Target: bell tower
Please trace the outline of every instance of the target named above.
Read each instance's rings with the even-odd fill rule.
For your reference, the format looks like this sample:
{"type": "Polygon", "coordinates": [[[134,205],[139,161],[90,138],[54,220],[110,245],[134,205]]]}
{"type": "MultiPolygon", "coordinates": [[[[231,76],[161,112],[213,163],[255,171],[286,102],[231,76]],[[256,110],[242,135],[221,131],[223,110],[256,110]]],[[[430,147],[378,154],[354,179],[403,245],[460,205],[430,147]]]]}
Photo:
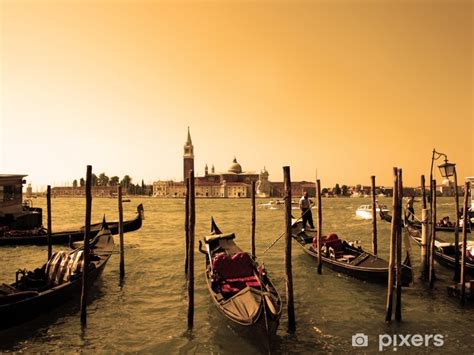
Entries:
{"type": "Polygon", "coordinates": [[[194,155],[192,141],[191,139],[189,127],[188,128],[187,140],[184,146],[183,165],[183,180],[184,182],[189,175],[189,171],[194,169],[194,155]]]}

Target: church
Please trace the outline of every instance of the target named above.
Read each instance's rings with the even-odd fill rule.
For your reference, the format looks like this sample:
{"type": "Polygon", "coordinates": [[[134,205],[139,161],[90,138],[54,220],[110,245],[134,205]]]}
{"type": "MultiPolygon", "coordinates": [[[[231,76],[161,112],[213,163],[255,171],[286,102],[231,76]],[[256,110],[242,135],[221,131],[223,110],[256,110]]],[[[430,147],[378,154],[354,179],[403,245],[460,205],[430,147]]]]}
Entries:
{"type": "MultiPolygon", "coordinates": [[[[269,175],[265,168],[258,173],[244,171],[235,156],[227,171],[216,173],[213,165],[210,172],[207,163],[204,169],[204,176],[199,176],[195,177],[195,189],[196,197],[221,198],[245,198],[250,197],[252,181],[256,181],[256,192],[258,197],[270,197],[271,184],[268,179],[269,175]]],[[[191,137],[190,132],[188,127],[187,139],[184,146],[183,165],[183,182],[165,181],[157,181],[153,183],[153,195],[156,197],[184,197],[186,191],[185,180],[189,175],[189,171],[194,169],[194,148],[191,137]]]]}

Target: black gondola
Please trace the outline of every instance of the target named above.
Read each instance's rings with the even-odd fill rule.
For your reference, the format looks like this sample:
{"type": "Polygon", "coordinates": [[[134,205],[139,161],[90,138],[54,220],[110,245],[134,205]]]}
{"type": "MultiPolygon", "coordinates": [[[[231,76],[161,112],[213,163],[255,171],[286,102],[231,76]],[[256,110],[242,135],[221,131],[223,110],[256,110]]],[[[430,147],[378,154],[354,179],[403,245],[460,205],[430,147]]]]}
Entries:
{"type": "Polygon", "coordinates": [[[282,306],[280,296],[267,275],[263,265],[259,266],[248,253],[242,251],[234,242],[235,234],[222,234],[212,219],[211,235],[204,238],[206,251],[201,250],[202,245],[200,242],[200,251],[206,254],[206,281],[212,299],[219,311],[235,324],[248,329],[258,328],[270,336],[276,332],[281,314],[282,306]]]}
{"type": "MultiPolygon", "coordinates": [[[[47,231],[43,228],[32,230],[4,231],[0,236],[0,246],[5,245],[47,245],[47,231]]],[[[75,241],[83,240],[84,236],[84,226],[79,229],[72,231],[65,231],[52,233],[52,244],[67,244],[70,240],[75,241]]],[[[141,228],[144,217],[144,209],[142,204],[137,206],[137,215],[134,219],[123,222],[123,227],[124,233],[135,231],[141,228]]],[[[100,230],[102,225],[102,221],[101,223],[92,224],[90,237],[92,238],[96,236],[100,230]]],[[[118,222],[111,222],[108,223],[110,231],[114,235],[118,234],[118,222]]]]}
{"type": "MultiPolygon", "coordinates": [[[[434,259],[440,264],[449,268],[454,269],[455,267],[455,244],[453,243],[446,242],[436,237],[435,244],[434,259]]],[[[471,248],[470,245],[466,256],[466,272],[474,277],[474,244],[471,248]]],[[[407,231],[411,238],[415,241],[417,245],[421,247],[421,238],[419,230],[413,228],[407,225],[407,231]]],[[[459,260],[459,265],[461,265],[461,254],[459,260]]],[[[461,253],[461,242],[460,244],[459,249],[461,253]]]]}
{"type": "MultiPolygon", "coordinates": [[[[46,313],[60,304],[80,296],[82,287],[83,251],[81,247],[70,252],[56,252],[46,264],[32,272],[21,271],[17,272],[17,281],[10,285],[0,284],[0,329],[4,329],[32,319],[42,313],[46,313]]],[[[114,243],[112,235],[105,222],[95,238],[91,240],[91,251],[87,286],[91,287],[93,283],[101,274],[114,249],[114,243]]]]}
{"type": "MultiPolygon", "coordinates": [[[[455,225],[453,224],[449,225],[445,225],[438,223],[436,225],[436,231],[445,232],[454,232],[455,230],[455,225]]],[[[414,220],[406,219],[405,224],[410,226],[415,229],[421,230],[423,224],[419,221],[414,220]]],[[[380,211],[380,215],[381,219],[391,223],[392,217],[389,213],[380,211]]],[[[467,232],[470,233],[471,229],[469,223],[469,227],[467,228],[467,232]]],[[[463,227],[459,227],[459,232],[461,232],[463,227]]]]}
{"type": "MultiPolygon", "coordinates": [[[[359,246],[341,239],[335,234],[331,234],[327,236],[323,236],[321,248],[322,252],[322,264],[337,272],[345,274],[363,280],[376,283],[388,283],[388,262],[369,252],[365,251],[359,246]]],[[[317,242],[313,236],[314,232],[302,231],[302,221],[294,221],[292,225],[292,236],[298,243],[306,253],[316,259],[318,259],[317,242]]],[[[402,266],[402,285],[407,286],[412,282],[412,271],[408,256],[402,266]]]]}

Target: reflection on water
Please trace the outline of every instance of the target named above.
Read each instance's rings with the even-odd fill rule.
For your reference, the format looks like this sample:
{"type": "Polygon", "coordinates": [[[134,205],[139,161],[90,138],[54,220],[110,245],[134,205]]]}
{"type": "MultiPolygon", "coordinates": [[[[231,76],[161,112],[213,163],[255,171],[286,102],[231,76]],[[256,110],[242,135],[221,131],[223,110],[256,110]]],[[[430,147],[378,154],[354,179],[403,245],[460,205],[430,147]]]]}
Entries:
{"type": "MultiPolygon", "coordinates": [[[[203,256],[196,250],[195,329],[191,334],[186,331],[186,292],[184,274],[184,200],[132,199],[132,203],[124,204],[125,219],[134,218],[136,205],[144,203],[146,219],[140,231],[125,235],[126,280],[123,286],[119,285],[118,256],[112,256],[100,281],[96,284],[88,311],[88,324],[86,329],[81,329],[78,307],[74,302],[63,305],[52,312],[26,324],[0,333],[0,350],[39,352],[44,351],[74,351],[78,350],[223,353],[249,353],[266,352],[266,340],[236,331],[212,304],[205,285],[203,256]]],[[[474,341],[472,329],[473,307],[460,308],[457,302],[447,297],[446,288],[453,274],[445,268],[437,267],[438,282],[432,291],[424,287],[417,279],[414,287],[403,291],[403,323],[385,324],[384,319],[386,286],[365,283],[323,268],[323,275],[317,275],[315,262],[293,243],[293,271],[297,328],[296,335],[286,334],[287,318],[284,310],[277,335],[271,347],[278,352],[351,351],[352,334],[364,333],[369,336],[369,351],[376,351],[378,334],[444,334],[445,340],[444,351],[472,352],[474,341]]],[[[236,242],[244,249],[250,250],[250,200],[197,200],[196,237],[202,237],[210,231],[210,217],[214,216],[222,232],[236,232],[236,242]]],[[[324,199],[324,231],[337,233],[347,240],[360,240],[367,249],[371,244],[371,222],[355,218],[355,210],[361,204],[368,204],[370,199],[324,199]]],[[[26,267],[32,269],[45,262],[47,251],[45,247],[28,246],[24,247],[1,247],[0,252],[0,282],[12,283],[16,269],[26,267]]],[[[284,231],[284,210],[259,208],[257,212],[257,256],[284,231]]],[[[83,224],[85,203],[82,199],[53,199],[53,228],[57,230],[74,228],[83,224]]],[[[284,264],[283,239],[259,259],[266,266],[277,288],[285,301],[284,264]]],[[[111,220],[117,218],[117,201],[112,199],[93,199],[93,221],[99,221],[104,213],[111,220]]],[[[378,225],[379,235],[379,254],[387,259],[390,225],[380,221],[378,225]]],[[[441,198],[438,215],[453,214],[453,205],[450,200],[441,198]]],[[[413,244],[414,268],[418,274],[419,249],[413,244]]],[[[45,208],[43,199],[36,199],[36,205],[45,208]]],[[[443,239],[451,239],[452,235],[443,235],[443,239]]],[[[390,199],[382,201],[390,206],[390,199]]],[[[429,349],[416,348],[428,353],[429,349]]],[[[65,247],[55,246],[56,250],[65,247]]]]}

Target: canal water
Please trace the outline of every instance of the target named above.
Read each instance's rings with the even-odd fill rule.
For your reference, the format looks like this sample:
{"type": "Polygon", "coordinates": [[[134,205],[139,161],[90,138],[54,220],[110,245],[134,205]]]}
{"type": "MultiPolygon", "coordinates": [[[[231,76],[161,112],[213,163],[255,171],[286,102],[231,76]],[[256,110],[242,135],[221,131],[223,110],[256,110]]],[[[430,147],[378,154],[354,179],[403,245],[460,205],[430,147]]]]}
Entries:
{"type": "MultiPolygon", "coordinates": [[[[67,303],[33,321],[0,333],[0,351],[55,352],[97,351],[106,352],[201,353],[267,353],[266,340],[255,335],[239,333],[222,317],[210,300],[204,280],[204,256],[195,250],[195,329],[187,333],[187,294],[184,273],[184,202],[179,199],[141,199],[132,197],[132,202],[124,204],[125,219],[134,218],[137,204],[144,203],[146,218],[140,230],[125,235],[126,280],[123,286],[119,285],[119,255],[113,255],[99,281],[94,287],[88,311],[87,328],[81,328],[77,303],[67,303]]],[[[293,242],[293,275],[297,332],[291,335],[287,333],[287,316],[284,310],[277,335],[272,341],[272,353],[340,352],[354,351],[375,352],[379,350],[379,336],[383,337],[384,350],[393,351],[472,353],[474,349],[473,321],[474,310],[473,306],[461,308],[456,301],[447,296],[446,287],[451,282],[452,272],[436,264],[438,281],[432,291],[419,281],[419,248],[412,243],[412,252],[416,277],[414,286],[403,290],[403,323],[385,324],[386,285],[370,284],[323,268],[323,275],[317,275],[315,262],[293,242]],[[394,345],[393,337],[406,336],[421,335],[423,343],[394,345]],[[368,347],[353,348],[351,339],[357,334],[359,343],[363,342],[362,334],[368,336],[368,347]],[[442,341],[434,344],[432,338],[442,336],[442,341]],[[425,346],[426,335],[429,345],[425,346]]],[[[239,247],[250,250],[250,200],[201,199],[196,201],[196,239],[201,238],[209,232],[210,219],[213,215],[222,232],[235,232],[239,247]]],[[[284,209],[257,208],[257,254],[265,266],[284,300],[285,296],[283,238],[265,254],[260,255],[284,230],[284,209]]],[[[348,199],[323,199],[324,232],[334,232],[348,240],[360,240],[364,248],[371,249],[371,222],[356,218],[355,211],[359,205],[370,203],[368,198],[348,199]]],[[[33,269],[45,262],[47,251],[44,246],[0,247],[0,282],[13,283],[18,268],[33,269]]],[[[53,229],[58,231],[83,225],[85,205],[84,199],[52,199],[53,229]]],[[[109,220],[117,220],[117,199],[93,199],[93,222],[99,222],[104,213],[109,220]]],[[[390,224],[379,221],[379,254],[387,259],[390,231],[390,224]]],[[[438,216],[453,215],[454,206],[451,199],[439,198],[438,216]]],[[[34,205],[45,208],[44,199],[34,199],[34,205]]],[[[438,233],[439,237],[450,240],[453,235],[438,233]]],[[[382,199],[382,203],[391,204],[390,199],[382,199]]],[[[258,205],[269,200],[256,200],[258,205]]],[[[418,214],[419,203],[414,205],[418,214]]],[[[55,251],[65,247],[55,246],[55,251]]]]}

